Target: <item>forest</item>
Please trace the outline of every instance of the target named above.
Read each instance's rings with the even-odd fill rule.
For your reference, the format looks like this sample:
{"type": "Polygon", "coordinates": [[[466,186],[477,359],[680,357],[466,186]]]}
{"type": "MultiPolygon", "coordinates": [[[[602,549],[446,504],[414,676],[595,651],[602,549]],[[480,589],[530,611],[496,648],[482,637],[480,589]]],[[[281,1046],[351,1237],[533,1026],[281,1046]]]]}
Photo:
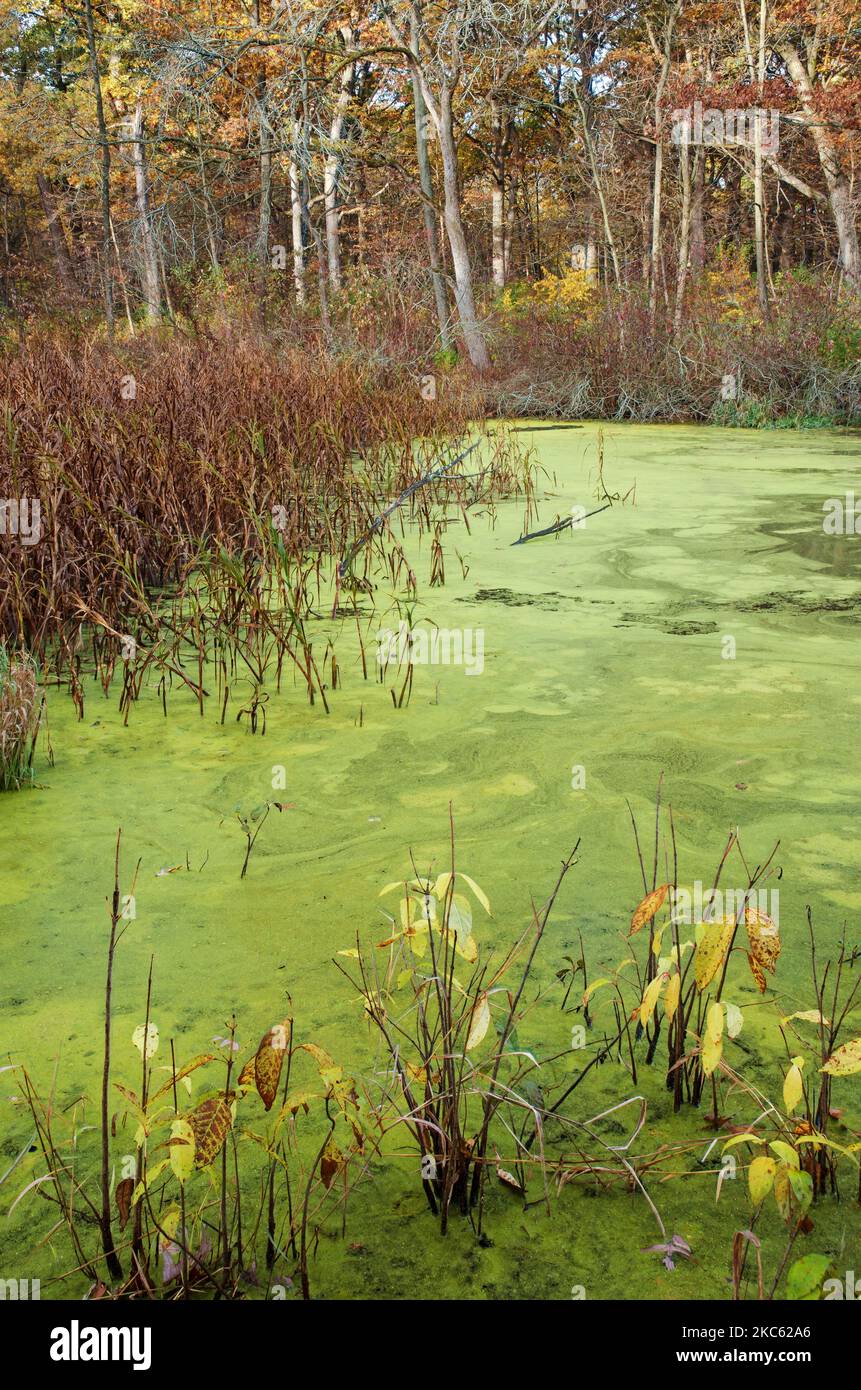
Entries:
{"type": "MultiPolygon", "coordinates": [[[[854,716],[860,615],[861,310],[859,13],[849,0],[394,1],[362,6],[269,0],[0,0],[0,901],[4,962],[0,1009],[0,1298],[108,1306],[116,1322],[158,1302],[475,1301],[732,1304],[731,1321],[773,1302],[833,1303],[861,1296],[861,939],[854,716]]],[[[51,1359],[87,1359],[76,1329],[51,1359]]]]}

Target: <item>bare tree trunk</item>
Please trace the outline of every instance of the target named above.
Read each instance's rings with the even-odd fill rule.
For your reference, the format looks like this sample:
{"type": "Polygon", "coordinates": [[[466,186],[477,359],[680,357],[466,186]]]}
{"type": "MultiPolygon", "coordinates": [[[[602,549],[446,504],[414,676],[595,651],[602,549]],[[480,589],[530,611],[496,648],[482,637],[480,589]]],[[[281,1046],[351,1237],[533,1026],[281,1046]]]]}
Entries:
{"type": "Polygon", "coordinates": [[[461,213],[456,144],[454,137],[451,95],[447,82],[443,81],[440,92],[437,127],[439,136],[443,168],[445,225],[451,252],[455,281],[455,297],[467,351],[474,366],[480,370],[488,370],[490,363],[487,348],[477,320],[471,267],[461,213]]]}
{"type": "Polygon", "coordinates": [[[307,301],[305,277],[305,241],[304,237],[305,217],[303,205],[301,176],[298,164],[292,158],[289,168],[289,173],[291,208],[291,224],[293,259],[293,279],[297,304],[304,306],[307,301]]]}
{"type": "MultiPolygon", "coordinates": [[[[329,133],[329,150],[324,167],[323,189],[324,193],[326,245],[329,287],[336,292],[343,287],[340,244],[339,186],[342,158],[341,149],[346,113],[352,98],[356,71],[356,63],[351,63],[343,70],[329,133]]],[[[346,45],[357,43],[358,35],[350,28],[345,26],[341,32],[346,45]]]]}
{"type": "Polygon", "coordinates": [[[589,160],[593,183],[601,210],[606,244],[612,260],[616,286],[621,286],[622,280],[618,254],[610,222],[607,202],[594,148],[594,144],[586,110],[579,93],[575,87],[575,97],[581,122],[583,137],[589,160]]]}
{"type": "MultiPolygon", "coordinates": [[[[433,184],[428,148],[428,117],[418,73],[412,67],[411,74],[413,95],[418,173],[423,205],[423,217],[441,345],[446,351],[451,345],[448,301],[438,234],[433,184]]],[[[414,49],[418,47],[418,16],[412,15],[411,33],[414,49]]]]}
{"type": "Polygon", "coordinates": [[[510,121],[508,115],[501,111],[497,102],[493,100],[491,118],[493,136],[492,149],[492,278],[494,286],[499,289],[504,289],[507,276],[505,206],[506,163],[510,144],[510,121]]]}
{"type": "Polygon", "coordinates": [[[504,184],[494,171],[492,191],[492,282],[497,289],[504,289],[506,280],[505,259],[504,199],[504,184]]]}
{"type": "Polygon", "coordinates": [[[512,177],[509,182],[509,193],[505,216],[504,257],[507,277],[511,272],[511,261],[512,247],[515,228],[515,219],[517,188],[516,179],[512,177]]]}
{"type": "Polygon", "coordinates": [[[704,220],[705,178],[705,151],[698,148],[694,153],[692,179],[691,228],[690,241],[690,266],[695,276],[701,273],[705,267],[706,251],[704,220]]]}
{"type": "Polygon", "coordinates": [[[673,325],[674,336],[677,340],[680,334],[687,277],[690,239],[691,189],[689,144],[686,138],[679,147],[679,154],[682,185],[682,205],[677,278],[673,325]]]}
{"type": "Polygon", "coordinates": [[[262,267],[266,267],[270,261],[271,198],[272,176],[271,135],[268,115],[265,79],[258,86],[257,111],[259,126],[259,173],[260,183],[258,225],[256,244],[257,257],[262,267]]]}
{"type": "Polygon", "coordinates": [[[661,103],[669,74],[672,52],[672,44],[675,21],[680,7],[679,0],[676,0],[667,18],[662,64],[654,100],[655,143],[649,288],[649,316],[653,322],[656,312],[660,265],[663,156],[661,103]]]}
{"type": "MultiPolygon", "coordinates": [[[[262,272],[270,263],[271,194],[272,176],[271,133],[269,118],[266,71],[261,59],[261,64],[256,81],[255,104],[258,125],[259,183],[258,227],[255,245],[256,255],[262,272]]],[[[253,16],[255,25],[259,28],[262,20],[260,0],[254,0],[253,16]]],[[[260,284],[261,302],[265,293],[265,282],[261,274],[260,284]]]]}
{"type": "Polygon", "coordinates": [[[599,260],[598,247],[590,231],[587,237],[585,252],[585,277],[588,284],[596,286],[599,282],[599,260]]]}
{"type": "Polygon", "coordinates": [[[55,197],[48,180],[39,172],[36,177],[37,185],[51,240],[53,253],[59,280],[65,297],[71,299],[77,297],[78,289],[73,265],[66,242],[55,197]]]}
{"type": "Polygon", "coordinates": [[[851,187],[842,169],[837,147],[824,121],[815,111],[812,81],[796,47],[785,41],[778,48],[809,124],[828,191],[831,210],[838,238],[840,263],[844,273],[857,289],[861,284],[861,255],[855,222],[851,187]]]}
{"type": "Polygon", "coordinates": [[[142,101],[137,101],[131,128],[132,154],[134,165],[138,230],[141,246],[141,284],[147,319],[157,321],[161,315],[161,300],[158,259],[149,206],[149,193],[143,133],[143,112],[142,101]]]}
{"type": "Polygon", "coordinates": [[[438,79],[438,93],[435,100],[420,56],[421,22],[419,5],[414,5],[411,10],[415,18],[409,40],[399,32],[390,15],[387,21],[397,43],[409,51],[412,67],[419,79],[424,100],[439,141],[442,163],[444,198],[444,221],[451,255],[455,284],[455,299],[464,340],[471,362],[481,371],[490,367],[489,353],[477,319],[470,261],[461,212],[456,143],[453,126],[452,81],[447,71],[441,69],[438,79]]]}
{"type": "Polygon", "coordinates": [[[100,74],[96,47],[92,0],[85,0],[85,16],[90,74],[93,85],[101,159],[100,191],[101,195],[101,213],[103,237],[102,262],[102,275],[106,322],[109,340],[114,338],[115,320],[111,271],[112,233],[110,188],[111,156],[105,117],[100,74]]]}
{"type": "MultiPolygon", "coordinates": [[[[758,110],[754,123],[754,233],[758,305],[763,316],[767,319],[769,310],[765,244],[765,221],[762,134],[762,123],[758,110]]],[[[751,85],[756,80],[758,87],[758,97],[761,104],[765,67],[765,38],[766,0],[760,0],[758,52],[755,60],[752,48],[745,4],[745,0],[739,0],[745,51],[751,85]]]]}

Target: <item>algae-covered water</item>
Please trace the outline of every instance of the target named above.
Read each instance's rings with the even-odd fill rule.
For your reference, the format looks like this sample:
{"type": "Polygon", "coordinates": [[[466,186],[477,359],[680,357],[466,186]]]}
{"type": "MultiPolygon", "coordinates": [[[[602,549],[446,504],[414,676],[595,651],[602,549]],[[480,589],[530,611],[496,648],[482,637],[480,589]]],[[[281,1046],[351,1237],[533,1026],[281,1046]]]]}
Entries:
{"type": "MultiPolygon", "coordinates": [[[[417,665],[410,705],[398,710],[372,670],[366,683],[349,633],[337,650],[344,680],[327,716],[290,685],[269,700],[264,738],[174,692],[165,720],[155,690],[145,692],[124,729],[116,701],[91,686],[81,724],[65,694],[48,694],[54,767],[41,766],[38,789],[0,798],[3,983],[0,1008],[3,1048],[48,1088],[56,1065],[58,1109],[85,1092],[97,1123],[104,951],[116,829],[122,826],[126,877],[140,857],[135,916],[119,947],[114,992],[115,1076],[134,1084],[139,1060],[129,1038],[143,1017],[147,965],[154,956],[154,1021],[183,1057],[205,1050],[235,1011],[243,1043],[255,1041],[291,996],[297,1036],[318,1043],[357,1075],[379,1065],[360,1004],[330,961],[337,950],[387,934],[378,891],[417,865],[447,867],[450,805],[455,819],[458,861],[489,894],[494,916],[476,923],[480,945],[509,942],[553,885],[560,861],[580,836],[582,847],[543,942],[535,980],[547,993],[518,1041],[541,1056],[561,1051],[572,1031],[556,972],[585,945],[591,977],[620,960],[631,911],[643,894],[626,797],[650,841],[657,779],[674,810],[682,882],[710,881],[729,829],[737,826],[749,861],[763,861],[779,839],[781,955],[773,1007],[738,970],[731,995],[748,1013],[731,1062],[778,1101],[784,1067],[775,1018],[814,1004],[807,978],[805,905],[811,904],[823,954],[847,921],[850,942],[858,939],[857,741],[860,595],[858,538],[823,532],[823,503],[852,489],[861,456],[859,436],[604,425],[604,486],[633,496],[563,535],[512,548],[523,523],[522,501],[451,523],[445,535],[446,587],[428,589],[429,546],[413,545],[421,602],[416,618],[483,641],[483,666],[417,665]],[[231,813],[274,795],[291,804],[266,822],[242,882],[243,837],[231,813]]],[[[670,1271],[643,1249],[661,1236],[640,1195],[573,1182],[545,1207],[537,1189],[525,1203],[502,1187],[490,1190],[484,1243],[458,1217],[442,1239],[422,1197],[415,1155],[374,1159],[341,1224],[321,1236],[310,1273],[315,1297],[571,1298],[699,1298],[728,1296],[732,1233],[751,1220],[745,1181],[727,1182],[715,1204],[716,1162],[697,1164],[714,1136],[698,1111],[673,1120],[663,1080],[663,1043],[654,1069],[641,1066],[636,1086],[620,1065],[607,1062],[578,1093],[582,1119],[634,1094],[649,1101],[639,1154],[670,1140],[701,1140],[650,1193],[667,1226],[690,1244],[695,1258],[670,1271]]],[[[34,1191],[6,1215],[19,1190],[44,1170],[36,1154],[21,1161],[0,1187],[3,1274],[43,1278],[43,1296],[81,1296],[83,1281],[48,1282],[73,1264],[61,1233],[42,1245],[56,1214],[34,1191]]],[[[523,432],[541,464],[539,526],[596,501],[597,426],[587,424],[523,432]]],[[[802,1248],[831,1255],[838,1270],[860,1267],[859,1220],[848,1175],[842,1203],[820,1202],[802,1248]]],[[[12,1072],[0,1076],[3,1173],[32,1132],[12,1072]]],[[[859,1128],[858,1077],[835,1082],[836,1134],[859,1128]]],[[[776,1213],[759,1222],[765,1268],[774,1272],[787,1239],[776,1213]]],[[[740,1123],[753,1115],[740,1094],[724,1107],[740,1123]]],[[[603,1127],[623,1144],[631,1122],[603,1127]]]]}

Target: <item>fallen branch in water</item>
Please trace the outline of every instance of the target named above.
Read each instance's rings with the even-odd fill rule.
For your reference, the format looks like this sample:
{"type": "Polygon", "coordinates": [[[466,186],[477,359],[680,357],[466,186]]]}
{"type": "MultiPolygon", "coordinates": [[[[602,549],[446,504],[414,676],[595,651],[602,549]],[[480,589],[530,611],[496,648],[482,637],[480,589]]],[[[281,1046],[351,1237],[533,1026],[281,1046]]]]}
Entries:
{"type": "MultiPolygon", "coordinates": [[[[521,545],[529,541],[549,535],[557,534],[569,527],[573,528],[574,520],[573,516],[556,522],[548,527],[521,537],[511,544],[515,546],[521,545]]],[[[610,508],[612,504],[608,502],[578,519],[578,525],[590,517],[610,508]]]]}
{"type": "Polygon", "coordinates": [[[432,471],[418,479],[402,492],[396,500],[378,516],[367,532],[353,545],[345,558],[339,565],[339,577],[344,578],[353,559],[393,512],[406,501],[421,487],[450,473],[453,468],[476,449],[480,441],[476,441],[448,464],[432,471]]]}

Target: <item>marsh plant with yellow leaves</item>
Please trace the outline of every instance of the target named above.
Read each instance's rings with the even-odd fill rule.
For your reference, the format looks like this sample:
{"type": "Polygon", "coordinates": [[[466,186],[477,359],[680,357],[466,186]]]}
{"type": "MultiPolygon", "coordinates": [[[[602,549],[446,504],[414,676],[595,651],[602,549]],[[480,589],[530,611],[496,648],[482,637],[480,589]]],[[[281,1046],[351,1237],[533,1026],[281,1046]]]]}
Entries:
{"type": "Polygon", "coordinates": [[[62,1231],[68,1252],[53,1280],[56,1296],[85,1280],[90,1299],[312,1299],[320,1242],[361,1254],[366,1247],[349,1239],[367,1201],[393,1168],[409,1175],[424,1199],[428,1242],[452,1235],[453,1221],[481,1248],[489,1248],[488,1205],[499,1227],[498,1193],[513,1210],[556,1212],[566,1188],[629,1195],[641,1257],[659,1256],[668,1273],[701,1257],[688,1231],[673,1230],[665,1213],[674,1187],[696,1180],[695,1203],[725,1207],[724,1238],[716,1253],[732,1299],[821,1298],[836,1265],[816,1244],[821,1210],[858,1206],[861,1145],[846,1116],[861,1069],[861,1039],[851,1035],[861,977],[845,938],[825,957],[810,916],[794,928],[798,950],[803,926],[810,957],[809,996],[787,1013],[778,981],[783,944],[778,923],[751,902],[776,873],[777,844],[763,862],[751,863],[733,830],[718,859],[702,920],[689,923],[691,894],[681,882],[672,809],[662,810],[659,789],[651,864],[632,816],[643,895],[620,934],[625,954],[613,964],[569,957],[548,986],[535,978],[552,913],[575,890],[582,845],[577,841],[513,935],[499,927],[487,892],[460,865],[455,819],[450,815],[446,867],[416,864],[378,893],[389,931],[381,940],[361,931],[333,959],[337,977],[356,995],[355,1056],[335,1058],[301,1027],[302,1000],[289,997],[276,1020],[227,1018],[192,1056],[159,1030],[158,981],[150,961],[139,1023],[127,1037],[112,1017],[112,992],[125,936],[134,931],[139,865],[124,883],[122,836],[118,834],[108,916],[101,1093],[97,1106],[83,1092],[70,1107],[38,1088],[24,1063],[14,1067],[33,1125],[38,1169],[12,1202],[46,1203],[52,1215],[48,1237],[56,1253],[62,1231]],[[743,1177],[749,1208],[740,1227],[726,1193],[743,1177]],[[558,1014],[573,1020],[569,1046],[548,1045],[558,1014]],[[711,920],[711,905],[736,900],[736,913],[711,920]],[[660,1077],[671,1101],[668,1121],[656,1101],[660,1077]],[[721,884],[741,870],[742,889],[720,896],[721,884]],[[768,1085],[762,1085],[758,1051],[768,1056],[768,1085]],[[595,1078],[610,1064],[611,1094],[595,1078]],[[370,1060],[362,1057],[361,1032],[371,1040],[370,1060]]]}

